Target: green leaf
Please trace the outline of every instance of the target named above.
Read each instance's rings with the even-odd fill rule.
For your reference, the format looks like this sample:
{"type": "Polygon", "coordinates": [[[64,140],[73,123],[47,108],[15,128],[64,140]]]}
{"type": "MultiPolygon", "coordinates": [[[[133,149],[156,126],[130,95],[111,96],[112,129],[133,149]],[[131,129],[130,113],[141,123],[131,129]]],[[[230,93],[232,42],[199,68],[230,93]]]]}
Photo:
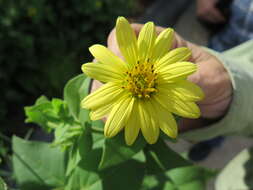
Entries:
{"type": "Polygon", "coordinates": [[[52,101],[47,100],[44,96],[40,97],[33,106],[26,107],[25,110],[27,117],[27,122],[31,122],[39,124],[43,128],[50,132],[54,130],[55,139],[54,140],[53,145],[56,146],[60,145],[64,149],[71,147],[74,142],[83,134],[84,128],[78,121],[75,121],[72,115],[70,115],[67,103],[60,99],[54,98],[53,97],[52,101]]]}
{"type": "Polygon", "coordinates": [[[82,109],[81,109],[80,105],[81,101],[84,97],[88,95],[89,91],[90,83],[91,79],[85,76],[87,75],[81,74],[77,76],[69,81],[68,82],[65,87],[64,90],[64,100],[67,102],[70,112],[75,119],[76,120],[81,122],[82,124],[89,120],[89,114],[88,110],[82,109]]]}
{"type": "Polygon", "coordinates": [[[41,104],[50,102],[46,96],[43,95],[41,96],[36,100],[35,105],[40,105],[41,104]]]}
{"type": "Polygon", "coordinates": [[[84,130],[84,128],[79,124],[74,122],[72,123],[61,123],[56,127],[55,132],[55,137],[54,141],[52,145],[55,146],[61,145],[62,149],[65,150],[73,145],[77,139],[81,136],[84,130]]]}
{"type": "Polygon", "coordinates": [[[164,141],[160,139],[156,144],[147,146],[145,151],[147,162],[146,161],[147,173],[148,174],[145,178],[141,190],[168,190],[166,189],[174,190],[201,190],[205,189],[207,180],[211,177],[215,176],[216,172],[198,166],[194,166],[194,164],[189,161],[185,159],[180,155],[169,148],[164,141]]]}
{"type": "Polygon", "coordinates": [[[193,166],[181,167],[172,169],[168,170],[168,171],[146,176],[143,182],[141,190],[202,190],[206,189],[206,183],[208,179],[215,176],[216,172],[208,170],[204,168],[197,166],[191,165],[193,166]]]}
{"type": "Polygon", "coordinates": [[[161,184],[158,179],[155,175],[146,175],[143,180],[143,183],[141,187],[141,190],[154,190],[159,188],[159,190],[161,189],[162,190],[162,189],[163,188],[158,186],[161,185],[161,184]]]}
{"type": "Polygon", "coordinates": [[[90,171],[88,171],[80,167],[78,167],[70,178],[65,190],[102,190],[102,182],[99,176],[96,172],[90,171]]]}
{"type": "Polygon", "coordinates": [[[144,175],[145,170],[144,168],[144,164],[134,160],[130,160],[116,166],[103,171],[102,173],[100,172],[89,170],[87,169],[86,164],[82,161],[71,177],[67,186],[65,190],[81,190],[79,189],[86,190],[112,190],[116,189],[125,190],[129,190],[129,187],[131,187],[131,190],[139,190],[141,186],[144,175]]]}
{"type": "Polygon", "coordinates": [[[119,133],[116,137],[106,139],[104,145],[102,158],[100,163],[99,166],[100,169],[104,169],[109,167],[114,166],[121,163],[126,161],[132,158],[135,154],[139,152],[145,147],[146,143],[142,137],[140,136],[132,146],[129,146],[125,144],[123,133],[119,133]]]}
{"type": "Polygon", "coordinates": [[[135,160],[129,160],[125,162],[118,165],[114,167],[109,168],[103,171],[104,174],[107,174],[105,175],[101,175],[103,178],[103,186],[104,190],[115,190],[113,189],[127,190],[131,189],[132,190],[139,190],[142,184],[143,179],[145,171],[145,165],[142,163],[135,160]]]}
{"type": "Polygon", "coordinates": [[[3,179],[0,177],[0,190],[7,190],[7,186],[3,179]]]}
{"type": "Polygon", "coordinates": [[[70,174],[78,164],[81,160],[83,158],[88,156],[88,155],[92,150],[92,143],[93,143],[91,131],[89,124],[88,123],[85,127],[83,134],[77,139],[71,148],[69,152],[69,156],[67,168],[66,175],[69,176],[70,174]]]}
{"type": "Polygon", "coordinates": [[[192,165],[192,163],[188,160],[185,159],[180,155],[171,149],[166,144],[163,140],[159,139],[157,143],[153,145],[149,145],[145,150],[145,152],[147,160],[147,165],[148,173],[152,174],[161,172],[169,170],[174,168],[192,165]]]}
{"type": "Polygon", "coordinates": [[[57,127],[63,123],[73,123],[73,118],[70,117],[67,105],[66,104],[63,100],[55,98],[52,99],[52,101],[47,100],[44,96],[41,96],[36,102],[33,106],[29,106],[25,107],[25,113],[27,117],[26,122],[31,122],[36,123],[49,132],[57,127]]]}
{"type": "MultiPolygon", "coordinates": [[[[66,190],[78,190],[82,189],[89,190],[106,190],[119,189],[128,190],[130,185],[132,190],[137,190],[140,188],[145,171],[144,164],[145,159],[143,153],[140,151],[134,155],[132,160],[124,161],[121,163],[111,167],[102,170],[98,170],[98,165],[101,160],[102,153],[102,149],[105,143],[105,139],[103,134],[95,131],[92,134],[92,138],[93,142],[92,147],[89,152],[87,152],[80,158],[82,159],[69,178],[66,190]]],[[[99,128],[103,127],[103,122],[93,122],[92,125],[99,128]]],[[[111,156],[113,157],[113,153],[111,156]]]]}
{"type": "Polygon", "coordinates": [[[208,179],[215,176],[216,174],[216,172],[214,171],[208,170],[202,167],[196,166],[189,166],[185,167],[181,167],[169,170],[164,174],[169,177],[172,181],[175,186],[176,187],[181,190],[202,190],[206,188],[206,183],[208,179]]]}
{"type": "Polygon", "coordinates": [[[18,183],[21,187],[21,189],[26,190],[44,190],[51,189],[54,187],[60,187],[64,186],[65,182],[65,154],[57,148],[52,148],[49,143],[27,141],[20,138],[14,136],[12,140],[13,150],[14,151],[13,160],[14,173],[18,183]]]}
{"type": "Polygon", "coordinates": [[[53,108],[50,101],[49,101],[43,96],[36,101],[35,105],[31,106],[26,106],[25,109],[25,113],[27,118],[26,121],[27,123],[31,122],[36,123],[41,126],[41,127],[47,131],[51,131],[52,129],[52,128],[49,123],[49,122],[53,123],[57,122],[57,115],[53,110],[53,108]]]}
{"type": "Polygon", "coordinates": [[[92,140],[93,142],[92,149],[89,147],[85,149],[88,150],[78,155],[81,160],[71,175],[68,181],[68,183],[66,187],[66,190],[78,190],[82,189],[89,190],[102,190],[102,180],[98,172],[98,166],[100,159],[101,161],[102,150],[102,146],[104,141],[104,137],[103,134],[97,133],[92,133],[92,140]]]}

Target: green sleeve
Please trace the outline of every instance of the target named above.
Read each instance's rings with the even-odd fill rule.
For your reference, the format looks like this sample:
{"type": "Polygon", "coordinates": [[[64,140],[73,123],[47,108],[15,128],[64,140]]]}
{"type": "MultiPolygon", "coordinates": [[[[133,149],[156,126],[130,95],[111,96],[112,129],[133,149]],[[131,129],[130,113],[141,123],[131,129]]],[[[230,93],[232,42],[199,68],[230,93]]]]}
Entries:
{"type": "Polygon", "coordinates": [[[181,134],[181,137],[185,139],[198,141],[203,140],[209,139],[221,135],[231,135],[235,134],[240,135],[253,135],[253,39],[241,45],[229,50],[222,53],[218,53],[210,50],[210,52],[219,58],[227,70],[230,76],[232,82],[233,88],[233,98],[229,109],[226,115],[221,120],[216,123],[212,125],[181,134]]]}

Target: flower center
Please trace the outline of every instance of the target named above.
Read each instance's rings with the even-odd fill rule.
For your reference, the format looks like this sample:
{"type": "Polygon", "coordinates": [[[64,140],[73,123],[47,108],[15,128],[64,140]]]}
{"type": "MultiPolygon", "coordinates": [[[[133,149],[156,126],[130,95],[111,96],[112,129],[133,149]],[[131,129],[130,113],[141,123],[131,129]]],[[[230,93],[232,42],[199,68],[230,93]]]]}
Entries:
{"type": "Polygon", "coordinates": [[[139,98],[144,98],[142,97],[149,98],[150,98],[151,94],[157,91],[157,89],[155,87],[156,84],[155,81],[157,79],[157,75],[154,71],[154,65],[148,62],[140,63],[138,62],[132,69],[126,72],[126,81],[124,84],[123,88],[127,89],[128,90],[135,96],[139,98]]]}

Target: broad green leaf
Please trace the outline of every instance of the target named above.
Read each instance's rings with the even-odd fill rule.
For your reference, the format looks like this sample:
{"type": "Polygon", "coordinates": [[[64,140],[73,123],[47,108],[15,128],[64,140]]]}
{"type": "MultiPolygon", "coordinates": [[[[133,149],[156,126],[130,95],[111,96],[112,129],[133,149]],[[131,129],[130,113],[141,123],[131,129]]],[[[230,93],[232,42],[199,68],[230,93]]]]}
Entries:
{"type": "Polygon", "coordinates": [[[253,148],[249,148],[251,149],[246,149],[242,151],[234,158],[230,161],[220,173],[217,178],[215,186],[217,190],[235,190],[239,189],[244,190],[252,190],[253,188],[253,169],[252,171],[253,165],[253,148]]]}
{"type": "Polygon", "coordinates": [[[117,165],[130,159],[137,153],[141,151],[145,146],[146,144],[143,138],[140,136],[132,146],[129,146],[125,144],[123,133],[119,133],[116,137],[106,139],[104,145],[102,158],[100,163],[99,166],[100,169],[104,169],[109,167],[117,165]]]}
{"type": "Polygon", "coordinates": [[[156,188],[159,188],[159,190],[161,189],[162,190],[162,189],[163,188],[158,186],[162,183],[160,183],[158,178],[154,175],[146,175],[143,181],[143,183],[140,190],[152,190],[156,188]]]}
{"type": "Polygon", "coordinates": [[[65,184],[65,154],[57,148],[53,148],[47,143],[31,141],[27,141],[20,138],[14,136],[12,140],[13,152],[14,152],[13,159],[14,174],[22,190],[47,190],[51,189],[55,187],[63,187],[65,184]]]}
{"type": "Polygon", "coordinates": [[[0,177],[0,190],[7,190],[7,186],[3,179],[0,177]]]}
{"type": "Polygon", "coordinates": [[[184,167],[181,167],[172,169],[166,172],[165,175],[169,177],[175,186],[176,187],[181,190],[202,190],[206,188],[206,183],[208,179],[215,176],[216,174],[216,172],[209,170],[206,169],[202,167],[196,166],[188,166],[184,167]]]}
{"type": "Polygon", "coordinates": [[[143,163],[146,162],[146,158],[143,150],[140,151],[133,156],[132,159],[143,163]]]}
{"type": "Polygon", "coordinates": [[[79,167],[77,168],[76,168],[73,174],[70,178],[65,190],[103,190],[102,186],[102,182],[99,176],[96,172],[92,171],[88,171],[80,167],[79,167]]]}
{"type": "Polygon", "coordinates": [[[80,107],[81,100],[86,96],[87,96],[89,92],[90,83],[91,79],[85,76],[87,75],[81,74],[77,76],[69,81],[68,82],[65,87],[64,90],[64,100],[66,101],[69,108],[70,112],[75,119],[75,120],[79,121],[83,124],[87,121],[89,121],[89,111],[80,107]]]}
{"type": "MultiPolygon", "coordinates": [[[[81,157],[81,160],[71,175],[68,181],[68,184],[65,190],[101,190],[106,190],[119,189],[128,190],[131,185],[131,190],[138,190],[141,185],[145,170],[143,162],[145,159],[142,152],[137,153],[133,157],[135,160],[124,161],[124,162],[103,170],[102,171],[98,170],[98,165],[101,159],[102,153],[102,149],[105,143],[105,139],[103,134],[95,131],[92,134],[92,141],[93,139],[92,149],[85,155],[81,157]]],[[[93,122],[91,127],[103,128],[103,122],[93,122]]]]}
{"type": "Polygon", "coordinates": [[[74,159],[72,162],[70,159],[71,164],[75,165],[77,164],[83,168],[85,170],[93,171],[97,171],[99,163],[101,159],[102,154],[102,150],[104,142],[104,135],[100,133],[96,133],[96,132],[91,133],[91,129],[89,124],[87,124],[85,131],[82,137],[77,141],[76,152],[73,152],[74,159]]]}
{"type": "Polygon", "coordinates": [[[152,175],[146,175],[143,181],[143,183],[140,189],[141,190],[178,190],[172,182],[168,177],[163,174],[165,173],[158,173],[160,174],[152,175]]]}
{"type": "Polygon", "coordinates": [[[168,147],[164,141],[160,139],[159,139],[157,143],[156,144],[147,146],[147,149],[145,149],[145,152],[147,160],[147,164],[148,172],[152,174],[154,173],[158,173],[164,171],[175,168],[180,167],[192,165],[193,164],[189,161],[185,159],[180,155],[168,147]]]}
{"type": "Polygon", "coordinates": [[[103,171],[104,174],[100,175],[103,177],[103,186],[104,190],[115,190],[113,189],[127,190],[131,189],[132,190],[139,190],[141,187],[145,171],[145,165],[142,163],[135,160],[129,160],[125,162],[118,165],[114,167],[109,168],[103,171]]]}
{"type": "Polygon", "coordinates": [[[173,190],[204,190],[206,186],[206,183],[208,179],[215,176],[216,172],[198,166],[194,166],[194,164],[189,161],[185,159],[180,155],[169,148],[164,141],[160,139],[156,144],[147,146],[145,150],[147,162],[146,161],[147,173],[148,174],[145,178],[141,189],[144,190],[168,190],[166,189],[173,190]]]}
{"type": "Polygon", "coordinates": [[[116,189],[125,190],[139,190],[141,186],[145,171],[144,164],[134,160],[130,160],[116,166],[100,172],[89,170],[86,168],[87,164],[82,164],[85,162],[82,162],[72,175],[67,186],[65,190],[112,190],[116,189]]]}
{"type": "Polygon", "coordinates": [[[150,175],[147,175],[144,179],[141,190],[202,190],[206,189],[206,183],[208,179],[215,176],[216,172],[208,170],[204,168],[197,166],[192,165],[192,166],[181,167],[168,170],[168,171],[150,175]]]}

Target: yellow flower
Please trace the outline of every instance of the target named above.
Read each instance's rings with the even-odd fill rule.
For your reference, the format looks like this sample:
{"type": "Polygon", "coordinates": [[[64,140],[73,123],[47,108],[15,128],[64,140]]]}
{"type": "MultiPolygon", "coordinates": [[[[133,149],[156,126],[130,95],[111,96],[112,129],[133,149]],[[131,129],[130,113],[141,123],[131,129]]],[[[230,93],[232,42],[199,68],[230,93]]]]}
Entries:
{"type": "Polygon", "coordinates": [[[174,49],[168,52],[172,45],[173,35],[173,30],[169,28],[165,30],[157,37],[154,24],[151,22],[146,23],[140,32],[138,39],[127,20],[123,17],[118,17],[116,25],[116,34],[118,45],[125,60],[122,60],[105,47],[101,45],[94,45],[89,48],[90,52],[98,61],[98,63],[87,63],[82,65],[82,69],[84,73],[93,78],[105,83],[101,88],[84,98],[81,104],[82,108],[91,109],[90,116],[92,120],[96,120],[109,116],[105,124],[104,133],[106,137],[113,137],[124,128],[125,136],[125,140],[128,145],[132,145],[136,139],[140,130],[148,143],[152,144],[156,142],[159,136],[160,129],[166,134],[175,139],[177,135],[177,125],[172,113],[183,117],[192,118],[198,118],[200,115],[199,107],[193,102],[203,99],[203,92],[198,86],[186,80],[187,76],[195,72],[198,67],[194,64],[186,61],[191,55],[189,48],[183,47],[174,49]]]}

